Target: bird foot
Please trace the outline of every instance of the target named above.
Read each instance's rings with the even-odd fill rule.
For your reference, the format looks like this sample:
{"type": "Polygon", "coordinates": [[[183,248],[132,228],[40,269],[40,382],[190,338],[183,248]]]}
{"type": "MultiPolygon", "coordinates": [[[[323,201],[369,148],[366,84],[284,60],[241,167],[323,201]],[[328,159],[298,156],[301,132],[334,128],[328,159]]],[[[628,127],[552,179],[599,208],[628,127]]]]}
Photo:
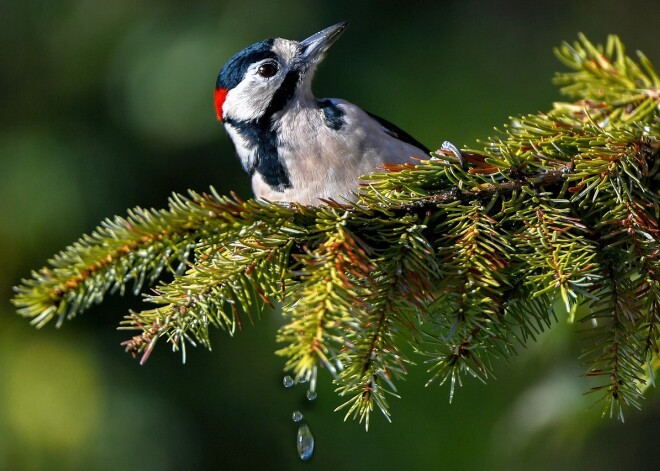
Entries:
{"type": "MultiPolygon", "coordinates": [[[[457,147],[448,141],[444,141],[440,147],[440,151],[448,152],[454,155],[458,160],[462,169],[464,166],[464,161],[461,153],[457,147]]],[[[432,157],[432,159],[440,159],[437,157],[432,157]]]]}

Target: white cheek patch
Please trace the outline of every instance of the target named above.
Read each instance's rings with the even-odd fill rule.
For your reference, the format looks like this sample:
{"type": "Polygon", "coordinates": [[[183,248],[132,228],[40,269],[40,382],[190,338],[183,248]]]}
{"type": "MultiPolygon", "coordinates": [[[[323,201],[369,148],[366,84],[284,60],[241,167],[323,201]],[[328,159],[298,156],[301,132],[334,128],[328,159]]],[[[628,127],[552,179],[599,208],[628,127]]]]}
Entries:
{"type": "Polygon", "coordinates": [[[223,108],[223,115],[227,118],[239,121],[248,121],[256,119],[264,113],[281,82],[283,80],[279,77],[266,81],[256,75],[256,71],[252,67],[247,71],[243,80],[234,88],[229,91],[225,100],[223,108]]]}
{"type": "Polygon", "coordinates": [[[281,68],[276,76],[269,79],[262,77],[258,74],[258,69],[262,62],[252,64],[246,71],[244,76],[239,84],[228,92],[222,107],[222,114],[225,119],[240,121],[250,121],[255,120],[263,116],[278,89],[282,84],[291,64],[299,53],[300,46],[297,42],[278,38],[274,40],[272,51],[279,57],[281,68]]]}

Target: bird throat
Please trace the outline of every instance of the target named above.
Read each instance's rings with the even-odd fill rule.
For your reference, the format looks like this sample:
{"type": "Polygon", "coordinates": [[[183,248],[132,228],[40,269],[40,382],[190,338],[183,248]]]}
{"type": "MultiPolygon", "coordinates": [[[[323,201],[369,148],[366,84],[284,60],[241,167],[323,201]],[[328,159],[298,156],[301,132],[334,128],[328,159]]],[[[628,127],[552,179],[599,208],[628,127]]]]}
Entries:
{"type": "Polygon", "coordinates": [[[254,175],[255,172],[259,173],[264,182],[278,192],[282,192],[292,187],[289,174],[278,152],[277,130],[273,129],[269,119],[262,119],[246,121],[238,121],[227,117],[223,123],[238,133],[244,142],[241,150],[237,144],[236,149],[250,175],[254,175]],[[249,152],[250,155],[240,155],[244,152],[249,152]]]}

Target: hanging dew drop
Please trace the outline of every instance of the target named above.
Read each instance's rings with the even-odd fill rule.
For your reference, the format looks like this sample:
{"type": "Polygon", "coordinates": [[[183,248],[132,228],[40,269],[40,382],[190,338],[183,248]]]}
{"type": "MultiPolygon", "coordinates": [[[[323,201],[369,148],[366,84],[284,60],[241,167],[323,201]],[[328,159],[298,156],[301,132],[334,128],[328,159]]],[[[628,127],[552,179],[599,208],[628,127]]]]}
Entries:
{"type": "Polygon", "coordinates": [[[292,418],[293,422],[297,423],[301,421],[303,418],[303,414],[299,411],[297,410],[292,413],[292,418]]]}
{"type": "Polygon", "coordinates": [[[285,388],[289,388],[293,386],[294,385],[294,381],[292,377],[287,375],[288,376],[284,376],[283,380],[283,384],[285,388]]]}
{"type": "Polygon", "coordinates": [[[311,373],[309,383],[309,389],[306,394],[307,399],[310,401],[316,400],[317,396],[316,390],[317,380],[317,370],[315,366],[311,373]]]}
{"type": "Polygon", "coordinates": [[[310,459],[313,453],[314,447],[314,438],[307,424],[302,423],[300,426],[297,433],[297,449],[299,456],[301,460],[306,461],[310,459]]]}
{"type": "Polygon", "coordinates": [[[314,367],[311,373],[309,383],[309,390],[313,392],[314,394],[314,398],[316,397],[315,390],[316,392],[317,374],[317,367],[314,367]]]}

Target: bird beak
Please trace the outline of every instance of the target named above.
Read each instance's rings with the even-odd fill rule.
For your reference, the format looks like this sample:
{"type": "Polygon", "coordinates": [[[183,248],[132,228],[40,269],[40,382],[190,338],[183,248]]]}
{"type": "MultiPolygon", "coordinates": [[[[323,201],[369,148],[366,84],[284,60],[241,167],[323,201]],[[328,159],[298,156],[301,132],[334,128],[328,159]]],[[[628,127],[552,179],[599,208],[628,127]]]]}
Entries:
{"type": "Polygon", "coordinates": [[[318,62],[323,59],[325,53],[335,42],[341,35],[348,26],[348,22],[341,22],[325,29],[315,34],[300,42],[300,43],[303,48],[302,56],[306,62],[312,64],[318,62]]]}

